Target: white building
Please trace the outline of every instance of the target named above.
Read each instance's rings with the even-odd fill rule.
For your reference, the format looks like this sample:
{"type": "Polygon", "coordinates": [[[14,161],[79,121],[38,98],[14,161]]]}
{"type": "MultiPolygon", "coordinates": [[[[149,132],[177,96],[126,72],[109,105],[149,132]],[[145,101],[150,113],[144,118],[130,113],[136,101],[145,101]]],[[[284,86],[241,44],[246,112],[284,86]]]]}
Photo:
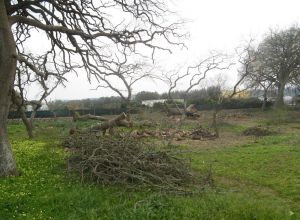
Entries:
{"type": "MultiPolygon", "coordinates": [[[[159,99],[157,100],[148,100],[142,101],[142,105],[143,105],[150,107],[154,107],[152,106],[156,103],[165,103],[165,102],[169,100],[167,99],[159,99]]],[[[182,99],[173,99],[174,102],[180,103],[184,103],[184,100],[182,99]]]]}

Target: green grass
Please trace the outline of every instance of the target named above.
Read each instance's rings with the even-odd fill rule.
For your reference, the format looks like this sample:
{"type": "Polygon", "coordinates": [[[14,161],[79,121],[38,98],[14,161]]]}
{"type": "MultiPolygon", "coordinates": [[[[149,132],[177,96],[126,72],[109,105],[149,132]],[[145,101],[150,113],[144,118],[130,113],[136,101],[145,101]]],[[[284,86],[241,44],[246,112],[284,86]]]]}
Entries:
{"type": "Polygon", "coordinates": [[[288,138],[283,136],[284,137],[269,137],[259,140],[254,143],[231,148],[212,150],[200,153],[196,155],[191,155],[194,161],[193,166],[196,169],[200,169],[202,165],[208,163],[212,165],[215,175],[241,181],[246,182],[260,186],[268,187],[275,192],[279,196],[291,200],[291,204],[300,212],[300,146],[293,145],[293,146],[285,145],[288,138]]]}
{"type": "MultiPolygon", "coordinates": [[[[189,155],[192,159],[192,167],[197,172],[203,170],[208,164],[212,165],[216,187],[206,189],[204,192],[188,196],[168,195],[147,190],[137,191],[127,191],[122,187],[94,186],[80,183],[77,178],[66,173],[66,153],[61,146],[61,140],[67,133],[71,122],[63,121],[36,122],[36,138],[32,140],[27,140],[23,126],[18,123],[9,124],[9,132],[14,152],[21,176],[0,179],[0,219],[219,219],[250,219],[300,219],[300,137],[295,134],[284,134],[254,139],[239,146],[231,146],[222,148],[204,149],[189,155]]],[[[245,125],[231,126],[225,123],[221,129],[235,133],[240,132],[245,125]]],[[[181,147],[189,149],[189,145],[181,147]]],[[[87,123],[80,126],[87,126],[87,123]]]]}

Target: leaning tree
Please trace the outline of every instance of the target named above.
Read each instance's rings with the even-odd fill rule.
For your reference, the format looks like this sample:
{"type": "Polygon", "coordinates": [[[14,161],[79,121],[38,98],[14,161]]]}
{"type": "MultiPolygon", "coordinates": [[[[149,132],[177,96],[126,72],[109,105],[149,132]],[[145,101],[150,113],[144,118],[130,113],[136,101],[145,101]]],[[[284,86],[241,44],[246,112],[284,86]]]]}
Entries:
{"type": "Polygon", "coordinates": [[[16,71],[17,63],[21,62],[29,67],[35,67],[31,62],[24,62],[24,54],[28,54],[29,40],[36,32],[41,33],[40,38],[44,37],[45,50],[49,52],[54,68],[58,62],[64,64],[64,68],[71,70],[74,62],[85,70],[89,79],[93,75],[100,75],[106,72],[107,68],[118,64],[117,56],[120,57],[122,53],[149,53],[154,57],[156,49],[170,50],[172,44],[179,45],[178,38],[183,36],[176,31],[182,22],[174,21],[174,14],[169,11],[163,0],[71,0],[0,0],[0,176],[14,175],[17,173],[16,166],[7,134],[7,118],[16,71]]]}

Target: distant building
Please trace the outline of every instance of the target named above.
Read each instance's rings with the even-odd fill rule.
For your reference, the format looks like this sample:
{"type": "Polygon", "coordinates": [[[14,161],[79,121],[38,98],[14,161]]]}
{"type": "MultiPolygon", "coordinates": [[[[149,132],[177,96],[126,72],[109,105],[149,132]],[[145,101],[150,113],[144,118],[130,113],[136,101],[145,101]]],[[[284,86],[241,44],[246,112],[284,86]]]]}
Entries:
{"type": "Polygon", "coordinates": [[[284,104],[288,105],[292,105],[293,101],[293,96],[285,96],[283,97],[284,103],[284,104]]]}
{"type": "MultiPolygon", "coordinates": [[[[42,105],[39,109],[39,111],[48,110],[49,110],[49,109],[46,103],[42,103],[42,105]]],[[[26,107],[26,111],[32,111],[33,109],[32,105],[27,105],[26,107]]]]}
{"type": "Polygon", "coordinates": [[[300,95],[296,95],[292,97],[292,104],[290,105],[300,105],[300,95]]]}
{"type": "Polygon", "coordinates": [[[40,109],[41,110],[49,110],[49,108],[47,104],[46,103],[42,103],[42,105],[40,109]]]}
{"type": "MultiPolygon", "coordinates": [[[[142,101],[142,105],[148,106],[149,107],[153,107],[155,103],[166,103],[164,102],[168,101],[168,99],[159,99],[155,100],[148,100],[142,101]]],[[[184,100],[182,99],[173,99],[174,102],[184,103],[184,100]]]]}
{"type": "MultiPolygon", "coordinates": [[[[294,100],[298,99],[296,97],[300,95],[300,90],[297,88],[293,88],[289,87],[285,89],[283,99],[285,105],[296,105],[294,100]]],[[[277,97],[277,90],[275,89],[271,89],[273,90],[268,91],[267,98],[267,100],[271,102],[275,102],[277,97]]],[[[250,92],[251,97],[255,97],[259,99],[259,100],[263,100],[265,98],[263,97],[264,93],[263,90],[255,90],[250,92]]]]}

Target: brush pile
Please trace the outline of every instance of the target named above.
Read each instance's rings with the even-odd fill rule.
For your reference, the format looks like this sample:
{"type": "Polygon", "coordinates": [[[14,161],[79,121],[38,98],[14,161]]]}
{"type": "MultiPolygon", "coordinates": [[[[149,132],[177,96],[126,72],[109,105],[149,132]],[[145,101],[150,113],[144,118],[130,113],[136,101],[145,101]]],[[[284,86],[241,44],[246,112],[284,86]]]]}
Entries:
{"type": "Polygon", "coordinates": [[[156,151],[150,148],[147,144],[128,136],[98,136],[93,133],[78,133],[69,137],[64,143],[65,147],[71,148],[73,153],[68,160],[68,171],[76,172],[81,175],[82,181],[90,181],[105,185],[125,184],[131,186],[145,185],[155,187],[162,189],[182,186],[190,182],[193,178],[190,171],[190,167],[188,161],[184,159],[178,158],[166,152],[160,151],[156,151]]]}
{"type": "Polygon", "coordinates": [[[216,134],[215,133],[210,131],[210,129],[205,128],[201,126],[199,126],[199,127],[195,129],[190,133],[190,137],[194,140],[209,140],[214,139],[216,138],[216,134]]]}
{"type": "Polygon", "coordinates": [[[133,130],[130,134],[130,136],[136,139],[144,138],[146,137],[167,138],[173,137],[174,139],[178,141],[186,139],[201,140],[211,140],[216,138],[216,134],[214,132],[210,131],[210,129],[200,126],[190,131],[186,131],[175,129],[155,130],[157,131],[149,130],[133,130]]]}
{"type": "Polygon", "coordinates": [[[256,137],[262,136],[266,136],[271,135],[277,133],[271,130],[270,129],[270,128],[259,125],[258,126],[250,127],[248,128],[243,131],[243,135],[248,136],[258,136],[256,137]]]}

